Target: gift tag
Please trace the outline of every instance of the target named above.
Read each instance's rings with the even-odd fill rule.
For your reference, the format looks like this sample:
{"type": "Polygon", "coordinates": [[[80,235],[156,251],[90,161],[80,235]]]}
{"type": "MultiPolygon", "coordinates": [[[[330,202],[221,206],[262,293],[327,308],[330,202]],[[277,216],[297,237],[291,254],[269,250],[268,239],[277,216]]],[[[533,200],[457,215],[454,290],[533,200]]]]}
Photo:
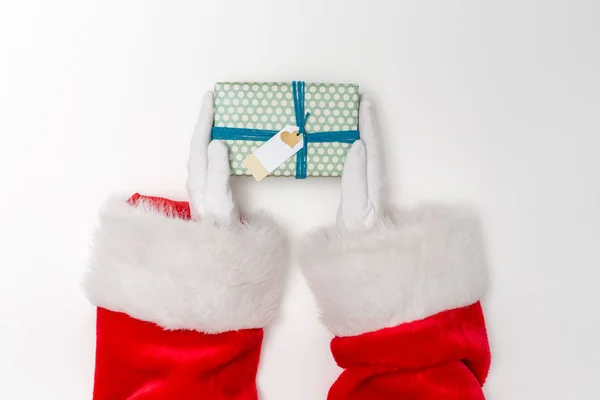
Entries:
{"type": "Polygon", "coordinates": [[[263,179],[304,147],[303,135],[299,133],[299,127],[288,125],[278,132],[270,139],[245,159],[241,164],[248,169],[257,181],[261,181],[263,179]]]}

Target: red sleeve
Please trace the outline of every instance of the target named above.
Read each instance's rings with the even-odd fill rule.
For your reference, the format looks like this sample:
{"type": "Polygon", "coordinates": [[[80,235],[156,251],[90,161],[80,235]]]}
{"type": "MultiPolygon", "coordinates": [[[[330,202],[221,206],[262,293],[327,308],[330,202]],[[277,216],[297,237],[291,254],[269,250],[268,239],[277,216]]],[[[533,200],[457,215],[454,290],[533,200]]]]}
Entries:
{"type": "Polygon", "coordinates": [[[258,399],[255,381],[260,354],[263,331],[259,329],[234,331],[212,335],[190,330],[168,331],[154,324],[132,318],[125,314],[97,308],[97,334],[94,400],[113,400],[126,399],[149,400],[192,399],[228,400],[232,399],[253,400],[258,399]]]}
{"type": "Polygon", "coordinates": [[[142,202],[146,202],[150,204],[158,210],[164,209],[168,209],[172,210],[175,217],[184,220],[191,220],[191,210],[188,202],[180,201],[175,201],[161,197],[151,196],[144,196],[136,193],[127,200],[128,205],[135,206],[142,202]]]}
{"type": "Polygon", "coordinates": [[[432,206],[399,211],[397,215],[379,220],[370,230],[350,231],[335,226],[317,233],[305,244],[301,259],[302,268],[320,307],[323,322],[335,336],[331,344],[332,355],[343,371],[330,390],[328,400],[484,400],[483,387],[490,365],[490,352],[480,300],[485,291],[487,275],[481,231],[477,216],[468,209],[432,206]]]}
{"type": "Polygon", "coordinates": [[[345,370],[332,387],[328,399],[333,400],[394,400],[398,399],[425,400],[484,400],[482,388],[488,373],[491,358],[481,306],[478,303],[468,307],[446,311],[421,320],[356,336],[334,338],[331,344],[332,352],[337,364],[345,370]]]}
{"type": "Polygon", "coordinates": [[[110,200],[101,212],[99,228],[94,238],[90,271],[86,277],[85,288],[89,299],[97,308],[97,331],[94,400],[184,400],[191,399],[230,400],[258,400],[256,377],[259,361],[264,327],[275,316],[280,301],[286,247],[278,241],[281,236],[269,221],[256,219],[235,230],[223,230],[213,225],[191,220],[189,203],[135,194],[131,198],[110,200]]]}

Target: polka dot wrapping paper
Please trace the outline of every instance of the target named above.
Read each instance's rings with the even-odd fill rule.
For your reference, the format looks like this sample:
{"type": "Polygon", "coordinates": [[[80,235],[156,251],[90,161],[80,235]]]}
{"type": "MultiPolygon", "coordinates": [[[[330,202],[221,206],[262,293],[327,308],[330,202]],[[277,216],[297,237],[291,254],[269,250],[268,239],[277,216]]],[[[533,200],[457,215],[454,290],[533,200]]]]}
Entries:
{"type": "MultiPolygon", "coordinates": [[[[291,82],[271,83],[229,82],[220,82],[215,84],[214,95],[214,127],[239,128],[280,131],[284,126],[296,124],[291,82]]],[[[358,84],[305,83],[305,110],[310,113],[305,125],[306,134],[358,130],[358,111],[359,103],[358,84]]],[[[313,177],[341,177],[346,156],[351,144],[336,142],[308,142],[307,149],[306,175],[313,177]]],[[[223,140],[230,150],[229,155],[232,175],[247,176],[252,174],[242,165],[242,161],[264,143],[263,141],[239,139],[241,140],[223,140]]],[[[296,155],[271,173],[271,176],[296,177],[296,155]]]]}

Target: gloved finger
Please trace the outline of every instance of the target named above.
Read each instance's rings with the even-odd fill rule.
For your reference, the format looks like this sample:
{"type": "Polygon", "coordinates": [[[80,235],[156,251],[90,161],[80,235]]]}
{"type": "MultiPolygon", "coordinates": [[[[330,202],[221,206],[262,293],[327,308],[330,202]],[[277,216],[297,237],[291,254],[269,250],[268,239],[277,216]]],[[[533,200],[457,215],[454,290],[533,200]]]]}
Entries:
{"type": "Polygon", "coordinates": [[[366,152],[364,144],[361,140],[357,140],[353,145],[347,154],[345,165],[341,180],[341,200],[337,216],[338,224],[343,227],[350,230],[358,230],[364,228],[370,205],[368,197],[367,172],[367,163],[366,152]]]}
{"type": "Polygon", "coordinates": [[[368,196],[375,213],[381,213],[382,207],[382,191],[384,183],[380,141],[376,126],[373,106],[370,94],[364,93],[361,97],[359,112],[359,119],[361,138],[365,145],[367,163],[366,167],[367,171],[367,176],[368,196]]]}
{"type": "Polygon", "coordinates": [[[228,156],[228,148],[223,142],[217,141],[212,141],[208,147],[208,167],[204,190],[204,210],[206,218],[215,222],[220,226],[224,227],[231,226],[239,221],[239,212],[234,203],[230,183],[230,168],[228,156]]]}
{"type": "Polygon", "coordinates": [[[190,202],[190,207],[192,215],[196,220],[200,220],[204,213],[204,189],[207,173],[208,162],[207,155],[208,146],[211,140],[211,134],[213,122],[213,92],[207,92],[203,99],[199,117],[193,134],[188,162],[188,176],[186,185],[190,202]]]}

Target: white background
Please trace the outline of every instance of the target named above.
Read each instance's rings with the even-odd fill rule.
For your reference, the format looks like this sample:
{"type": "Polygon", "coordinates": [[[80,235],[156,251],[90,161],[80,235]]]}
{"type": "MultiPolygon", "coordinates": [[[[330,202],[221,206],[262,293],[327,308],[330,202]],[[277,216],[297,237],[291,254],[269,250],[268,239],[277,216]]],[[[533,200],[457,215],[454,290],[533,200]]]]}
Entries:
{"type": "MultiPolygon", "coordinates": [[[[428,200],[472,203],[484,217],[492,280],[484,302],[494,359],[486,390],[489,400],[543,400],[598,399],[597,382],[600,377],[600,290],[600,56],[600,2],[593,0],[416,1],[380,0],[229,0],[225,1],[109,0],[1,1],[0,12],[0,399],[91,399],[94,361],[94,311],[79,288],[98,208],[110,192],[143,193],[183,198],[188,145],[203,93],[221,80],[354,82],[374,95],[385,149],[391,202],[406,205],[428,200]]],[[[295,265],[280,320],[268,332],[259,381],[264,400],[320,400],[338,373],[328,351],[329,335],[319,322],[314,301],[295,265]]],[[[284,221],[294,237],[334,220],[339,194],[338,179],[271,179],[259,184],[238,177],[233,187],[245,209],[267,208],[284,221]]]]}

